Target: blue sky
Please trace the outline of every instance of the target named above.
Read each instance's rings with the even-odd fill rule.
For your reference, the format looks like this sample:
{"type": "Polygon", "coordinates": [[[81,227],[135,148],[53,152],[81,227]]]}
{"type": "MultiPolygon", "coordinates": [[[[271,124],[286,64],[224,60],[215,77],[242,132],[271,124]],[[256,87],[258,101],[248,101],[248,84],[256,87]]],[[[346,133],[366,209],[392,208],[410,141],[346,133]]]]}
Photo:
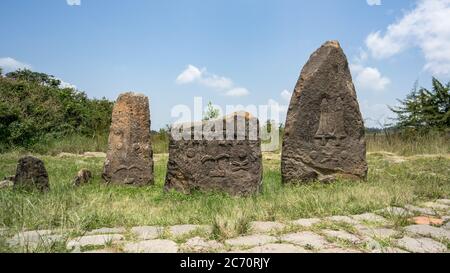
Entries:
{"type": "Polygon", "coordinates": [[[396,98],[404,98],[417,79],[422,86],[429,87],[433,74],[446,83],[450,77],[450,0],[313,0],[210,0],[166,0],[162,1],[138,0],[129,1],[115,0],[1,0],[0,5],[0,38],[0,65],[5,71],[26,67],[53,75],[85,92],[91,97],[106,97],[114,100],[120,92],[131,91],[144,93],[150,97],[153,130],[175,121],[170,117],[173,105],[182,104],[192,106],[194,96],[202,96],[205,102],[210,101],[223,107],[228,104],[259,105],[274,101],[285,104],[296,83],[301,69],[311,53],[327,40],[339,40],[349,60],[363,114],[369,127],[386,120],[389,115],[386,105],[396,105],[396,98]]]}

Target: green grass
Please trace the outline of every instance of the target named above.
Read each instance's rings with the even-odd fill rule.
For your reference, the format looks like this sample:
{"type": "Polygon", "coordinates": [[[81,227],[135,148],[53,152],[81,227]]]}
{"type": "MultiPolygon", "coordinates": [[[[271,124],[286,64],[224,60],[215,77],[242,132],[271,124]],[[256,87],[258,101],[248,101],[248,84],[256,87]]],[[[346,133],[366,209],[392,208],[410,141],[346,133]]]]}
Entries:
{"type": "MultiPolygon", "coordinates": [[[[391,163],[381,153],[368,156],[370,170],[367,182],[338,181],[332,184],[313,183],[299,186],[282,185],[280,181],[279,160],[278,155],[266,155],[264,162],[264,191],[259,195],[245,198],[233,197],[218,193],[195,193],[189,196],[174,192],[164,193],[163,188],[166,169],[167,155],[155,155],[155,172],[156,182],[154,186],[140,188],[104,185],[100,178],[103,162],[102,158],[60,158],[53,156],[40,156],[45,162],[50,177],[51,191],[45,194],[13,191],[12,189],[0,190],[0,227],[8,227],[13,230],[68,228],[81,231],[104,227],[149,225],[206,224],[213,225],[215,237],[221,239],[227,238],[247,232],[249,221],[286,221],[300,218],[355,214],[376,210],[389,206],[398,206],[450,196],[450,157],[408,158],[405,162],[397,164],[391,163]],[[80,168],[90,168],[95,178],[92,184],[78,188],[72,187],[71,181],[80,168]]],[[[20,154],[16,153],[0,154],[0,177],[13,174],[20,154]]]]}

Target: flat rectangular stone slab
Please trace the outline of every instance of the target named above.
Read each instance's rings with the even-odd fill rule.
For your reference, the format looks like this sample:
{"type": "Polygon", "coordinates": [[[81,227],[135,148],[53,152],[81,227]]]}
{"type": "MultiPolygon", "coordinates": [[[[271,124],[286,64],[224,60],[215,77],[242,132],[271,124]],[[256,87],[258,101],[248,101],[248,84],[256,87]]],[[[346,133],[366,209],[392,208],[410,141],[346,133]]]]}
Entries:
{"type": "Polygon", "coordinates": [[[96,246],[103,246],[111,242],[114,243],[120,241],[124,239],[124,236],[120,234],[108,234],[106,235],[91,235],[78,237],[73,239],[67,243],[67,249],[71,250],[71,249],[83,247],[96,246]]]}
{"type": "Polygon", "coordinates": [[[128,253],[177,253],[178,251],[178,247],[176,243],[172,241],[168,240],[148,240],[146,241],[142,241],[135,243],[129,243],[124,246],[124,251],[128,253]]]}
{"type": "Polygon", "coordinates": [[[164,230],[164,228],[155,226],[141,226],[137,227],[132,227],[131,232],[135,234],[140,240],[148,240],[155,239],[159,237],[163,234],[164,230]]]}
{"type": "Polygon", "coordinates": [[[317,249],[328,248],[332,246],[325,238],[319,235],[312,232],[299,232],[297,233],[293,233],[284,235],[281,237],[281,241],[297,245],[304,247],[311,247],[315,249],[317,249]]]}
{"type": "Polygon", "coordinates": [[[417,238],[405,237],[401,239],[397,242],[399,246],[411,252],[416,253],[439,253],[446,252],[448,248],[444,245],[431,239],[427,238],[417,238]]]}
{"type": "Polygon", "coordinates": [[[259,246],[267,244],[276,242],[278,240],[275,237],[266,235],[251,235],[247,236],[244,236],[226,240],[224,244],[236,247],[248,247],[259,246]]]}

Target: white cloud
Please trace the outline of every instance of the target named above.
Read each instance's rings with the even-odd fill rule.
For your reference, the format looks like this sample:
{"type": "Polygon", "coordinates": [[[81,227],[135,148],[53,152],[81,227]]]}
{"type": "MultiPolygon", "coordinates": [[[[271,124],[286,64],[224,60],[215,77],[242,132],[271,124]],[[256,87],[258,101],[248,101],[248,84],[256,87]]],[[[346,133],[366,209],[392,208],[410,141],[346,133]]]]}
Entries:
{"type": "Polygon", "coordinates": [[[249,91],[245,88],[239,87],[228,90],[225,94],[225,95],[233,97],[240,97],[245,96],[249,94],[249,91]]]}
{"type": "Polygon", "coordinates": [[[77,87],[77,86],[70,83],[64,81],[58,78],[57,78],[60,82],[60,88],[68,88],[75,89],[76,91],[77,87]]]}
{"type": "Polygon", "coordinates": [[[201,71],[196,67],[192,65],[188,65],[188,67],[177,77],[176,82],[179,84],[186,84],[191,83],[201,78],[202,76],[202,71],[201,71]]]}
{"type": "Polygon", "coordinates": [[[381,91],[385,90],[387,86],[391,83],[390,79],[386,77],[381,75],[380,71],[376,68],[370,67],[366,67],[362,65],[358,64],[353,64],[349,66],[355,76],[355,83],[358,89],[362,90],[381,91]]]}
{"type": "Polygon", "coordinates": [[[4,71],[5,72],[9,72],[14,71],[20,69],[31,69],[31,65],[18,61],[10,57],[6,57],[4,58],[0,58],[0,66],[4,71]]]}
{"type": "Polygon", "coordinates": [[[193,65],[189,65],[176,79],[176,83],[181,85],[184,84],[190,84],[195,83],[216,90],[223,92],[225,96],[239,97],[248,95],[250,93],[247,88],[240,87],[236,87],[233,81],[229,78],[209,73],[206,68],[200,69],[193,65]]]}
{"type": "Polygon", "coordinates": [[[66,3],[71,6],[80,6],[81,4],[81,0],[66,0],[66,3]]]}
{"type": "Polygon", "coordinates": [[[291,99],[292,93],[287,90],[283,90],[280,95],[285,101],[289,102],[291,99]]]}
{"type": "Polygon", "coordinates": [[[374,32],[369,35],[366,40],[366,44],[374,58],[388,58],[400,53],[410,47],[417,47],[421,49],[424,55],[426,62],[424,68],[433,74],[442,75],[450,75],[450,0],[418,0],[415,8],[407,13],[400,19],[388,27],[384,34],[380,31],[374,32]]]}
{"type": "Polygon", "coordinates": [[[366,0],[368,5],[373,6],[378,6],[382,5],[382,1],[380,0],[366,0]]]}

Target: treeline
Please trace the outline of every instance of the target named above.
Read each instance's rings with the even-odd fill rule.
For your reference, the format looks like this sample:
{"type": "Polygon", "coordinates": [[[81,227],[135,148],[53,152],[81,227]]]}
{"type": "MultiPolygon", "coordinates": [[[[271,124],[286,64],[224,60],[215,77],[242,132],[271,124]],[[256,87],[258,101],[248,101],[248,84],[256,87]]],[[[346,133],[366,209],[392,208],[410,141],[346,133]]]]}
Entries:
{"type": "Polygon", "coordinates": [[[83,92],[70,88],[62,88],[60,80],[50,75],[35,72],[28,70],[20,70],[2,75],[0,69],[0,151],[15,147],[30,147],[39,142],[75,135],[79,135],[94,138],[108,133],[111,120],[111,115],[113,103],[105,99],[91,99],[83,92]]]}

